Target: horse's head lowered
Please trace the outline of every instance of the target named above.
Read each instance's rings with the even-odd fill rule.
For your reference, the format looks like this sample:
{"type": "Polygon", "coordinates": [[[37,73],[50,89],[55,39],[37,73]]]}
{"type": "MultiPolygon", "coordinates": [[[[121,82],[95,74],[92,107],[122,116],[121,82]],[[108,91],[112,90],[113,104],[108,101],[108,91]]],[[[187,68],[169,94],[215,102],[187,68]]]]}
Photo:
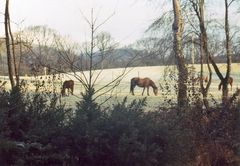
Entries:
{"type": "Polygon", "coordinates": [[[155,87],[154,86],[153,91],[156,97],[158,94],[158,89],[159,88],[155,87]]]}

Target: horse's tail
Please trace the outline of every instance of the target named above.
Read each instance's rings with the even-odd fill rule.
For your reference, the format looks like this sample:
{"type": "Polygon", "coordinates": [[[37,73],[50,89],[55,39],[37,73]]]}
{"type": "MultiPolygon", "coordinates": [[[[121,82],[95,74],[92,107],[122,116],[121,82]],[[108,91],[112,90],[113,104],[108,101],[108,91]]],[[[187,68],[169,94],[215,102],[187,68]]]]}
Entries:
{"type": "Polygon", "coordinates": [[[62,86],[61,93],[62,96],[65,96],[65,90],[64,86],[62,86]]]}
{"type": "Polygon", "coordinates": [[[134,96],[134,88],[136,85],[137,84],[135,79],[133,78],[132,77],[130,84],[130,94],[131,92],[134,96]]]}
{"type": "Polygon", "coordinates": [[[134,85],[133,86],[134,83],[133,78],[130,83],[130,93],[133,93],[134,85]]]}
{"type": "Polygon", "coordinates": [[[73,96],[74,86],[74,81],[72,81],[72,87],[71,88],[72,94],[73,96]]]}

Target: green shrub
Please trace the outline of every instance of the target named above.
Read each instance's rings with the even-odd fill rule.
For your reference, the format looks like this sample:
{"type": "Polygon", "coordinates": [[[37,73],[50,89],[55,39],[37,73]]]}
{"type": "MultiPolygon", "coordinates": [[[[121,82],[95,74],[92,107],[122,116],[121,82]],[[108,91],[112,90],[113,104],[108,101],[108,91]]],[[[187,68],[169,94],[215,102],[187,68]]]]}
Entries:
{"type": "Polygon", "coordinates": [[[160,163],[164,147],[164,142],[161,138],[160,130],[150,115],[144,112],[144,107],[146,104],[146,99],[138,101],[135,100],[127,106],[127,98],[121,103],[115,105],[110,109],[103,111],[98,107],[94,110],[89,109],[83,110],[81,107],[76,110],[78,115],[74,120],[71,127],[71,138],[68,147],[72,147],[70,150],[72,160],[70,165],[73,163],[77,165],[156,165],[160,163]]]}
{"type": "MultiPolygon", "coordinates": [[[[50,146],[51,148],[47,150],[52,152],[48,154],[46,151],[42,152],[42,150],[51,145],[54,139],[62,132],[63,128],[67,125],[69,118],[67,118],[67,113],[72,110],[64,109],[64,106],[56,104],[57,97],[53,95],[49,96],[43,93],[31,95],[33,94],[26,95],[22,93],[21,89],[15,87],[10,93],[3,91],[5,92],[0,93],[1,110],[0,117],[0,121],[1,125],[0,130],[0,137],[4,143],[0,144],[0,152],[6,154],[1,156],[2,163],[7,163],[11,162],[12,165],[24,163],[28,163],[34,158],[38,156],[42,160],[41,163],[47,163],[59,153],[57,148],[54,146],[50,146]],[[32,156],[31,148],[33,144],[37,144],[41,145],[42,149],[36,149],[42,155],[32,156]],[[21,142],[22,150],[17,146],[18,142],[21,142]],[[22,155],[15,155],[16,150],[18,152],[20,151],[22,155]]],[[[29,165],[38,165],[38,159],[36,162],[29,165]]],[[[62,157],[60,157],[59,161],[63,161],[62,157]]]]}
{"type": "Polygon", "coordinates": [[[176,107],[159,107],[159,110],[145,112],[145,107],[147,104],[146,98],[139,100],[133,100],[129,105],[126,97],[123,101],[108,108],[102,108],[92,99],[92,93],[83,94],[83,99],[78,102],[74,110],[65,108],[57,102],[59,98],[53,94],[40,93],[27,95],[17,88],[10,92],[0,92],[0,162],[4,165],[81,165],[85,166],[98,165],[110,166],[125,165],[141,165],[146,166],[163,165],[180,166],[202,164],[210,163],[212,165],[226,164],[231,165],[238,165],[240,149],[239,145],[240,131],[239,123],[240,119],[239,102],[229,107],[215,106],[207,111],[196,102],[193,106],[181,111],[176,107]]]}

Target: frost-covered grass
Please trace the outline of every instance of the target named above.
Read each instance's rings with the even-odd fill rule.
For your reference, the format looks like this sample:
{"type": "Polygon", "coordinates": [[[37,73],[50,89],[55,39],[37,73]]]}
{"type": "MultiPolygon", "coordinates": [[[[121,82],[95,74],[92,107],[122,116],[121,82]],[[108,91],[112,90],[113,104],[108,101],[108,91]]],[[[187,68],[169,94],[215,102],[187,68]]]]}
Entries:
{"type": "MultiPolygon", "coordinates": [[[[149,66],[147,67],[137,67],[124,69],[122,68],[114,69],[98,70],[94,71],[94,76],[98,76],[95,88],[96,90],[107,84],[115,79],[120,75],[124,73],[120,83],[113,91],[105,94],[98,98],[98,102],[102,102],[111,95],[113,97],[103,105],[107,106],[111,106],[113,103],[121,101],[126,95],[130,101],[134,99],[140,99],[144,97],[147,97],[148,107],[155,108],[164,104],[166,98],[172,99],[173,101],[176,100],[176,92],[171,92],[168,96],[164,96],[165,90],[160,89],[165,87],[166,84],[174,85],[176,82],[168,77],[171,69],[172,70],[175,68],[172,66],[149,66]],[[146,90],[144,96],[141,95],[142,91],[142,88],[136,87],[135,90],[135,96],[133,96],[129,93],[130,89],[130,79],[134,77],[148,77],[152,79],[156,84],[159,88],[159,93],[157,97],[153,95],[152,89],[150,89],[150,96],[146,96],[146,90]],[[164,79],[164,75],[167,76],[165,80],[164,79]]],[[[75,82],[74,92],[74,96],[64,97],[62,98],[62,102],[66,102],[66,106],[74,106],[76,101],[82,100],[80,93],[84,91],[83,87],[77,79],[77,77],[82,77],[82,73],[76,73],[76,75],[70,73],[68,74],[61,74],[58,79],[58,75],[53,83],[47,81],[52,79],[52,76],[38,76],[38,80],[45,81],[45,87],[40,87],[40,90],[45,90],[50,91],[54,89],[58,93],[60,93],[61,84],[64,80],[73,79],[75,82]]],[[[233,86],[233,90],[229,91],[231,95],[238,86],[239,88],[240,78],[240,71],[239,73],[240,66],[239,62],[232,65],[232,75],[231,75],[234,79],[233,86]]],[[[213,74],[213,78],[209,94],[219,101],[221,95],[221,91],[218,91],[218,84],[220,82],[214,71],[213,74]]],[[[34,84],[36,79],[32,77],[21,77],[21,79],[27,80],[28,86],[27,90],[34,92],[35,88],[34,84]]],[[[8,82],[5,87],[10,89],[10,84],[7,77],[0,77],[1,81],[7,80],[8,82]]],[[[220,69],[222,72],[226,71],[226,64],[218,64],[220,69]]],[[[194,65],[196,72],[200,71],[200,65],[194,65]]],[[[89,72],[83,72],[87,76],[89,72]]]]}

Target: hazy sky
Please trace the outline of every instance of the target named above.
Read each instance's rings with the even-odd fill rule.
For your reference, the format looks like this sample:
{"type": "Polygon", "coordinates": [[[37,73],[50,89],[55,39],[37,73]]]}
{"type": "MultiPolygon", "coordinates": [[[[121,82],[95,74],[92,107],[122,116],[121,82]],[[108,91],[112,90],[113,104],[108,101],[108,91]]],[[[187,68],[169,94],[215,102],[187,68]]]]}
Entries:
{"type": "MultiPolygon", "coordinates": [[[[69,35],[73,40],[82,42],[87,40],[90,30],[86,22],[83,18],[81,12],[88,18],[90,18],[91,10],[93,8],[95,17],[98,19],[98,24],[102,23],[106,18],[115,13],[98,31],[108,31],[116,41],[122,42],[122,45],[130,43],[142,37],[144,31],[155,18],[160,15],[160,9],[155,6],[157,5],[145,0],[10,0],[10,12],[11,20],[19,25],[19,27],[23,28],[30,25],[46,25],[51,28],[55,29],[63,35],[69,35]]],[[[1,36],[4,34],[3,17],[5,1],[1,0],[0,2],[1,14],[1,21],[0,32],[1,36]]],[[[13,25],[13,31],[17,30],[17,25],[13,25]]]]}
{"type": "MultiPolygon", "coordinates": [[[[12,24],[13,31],[19,30],[16,25],[17,23],[21,28],[31,25],[45,25],[56,30],[63,35],[67,35],[75,41],[82,42],[89,40],[90,29],[89,28],[81,13],[82,13],[88,18],[90,18],[91,10],[92,8],[94,11],[94,17],[97,17],[97,24],[101,23],[112,14],[115,13],[98,31],[108,31],[116,41],[120,42],[122,45],[126,45],[135,41],[143,36],[146,29],[157,17],[170,8],[172,4],[170,0],[10,0],[10,10],[11,20],[16,24],[12,24]]],[[[208,11],[212,11],[214,14],[218,14],[222,18],[224,18],[224,13],[223,0],[208,0],[212,4],[207,5],[208,11]]],[[[3,36],[4,34],[3,15],[4,11],[5,0],[0,0],[0,20],[1,24],[0,29],[0,35],[3,36]]],[[[239,14],[234,14],[229,17],[236,23],[240,24],[238,20],[240,20],[239,14]]],[[[230,9],[236,8],[236,4],[233,4],[230,9]]]]}

